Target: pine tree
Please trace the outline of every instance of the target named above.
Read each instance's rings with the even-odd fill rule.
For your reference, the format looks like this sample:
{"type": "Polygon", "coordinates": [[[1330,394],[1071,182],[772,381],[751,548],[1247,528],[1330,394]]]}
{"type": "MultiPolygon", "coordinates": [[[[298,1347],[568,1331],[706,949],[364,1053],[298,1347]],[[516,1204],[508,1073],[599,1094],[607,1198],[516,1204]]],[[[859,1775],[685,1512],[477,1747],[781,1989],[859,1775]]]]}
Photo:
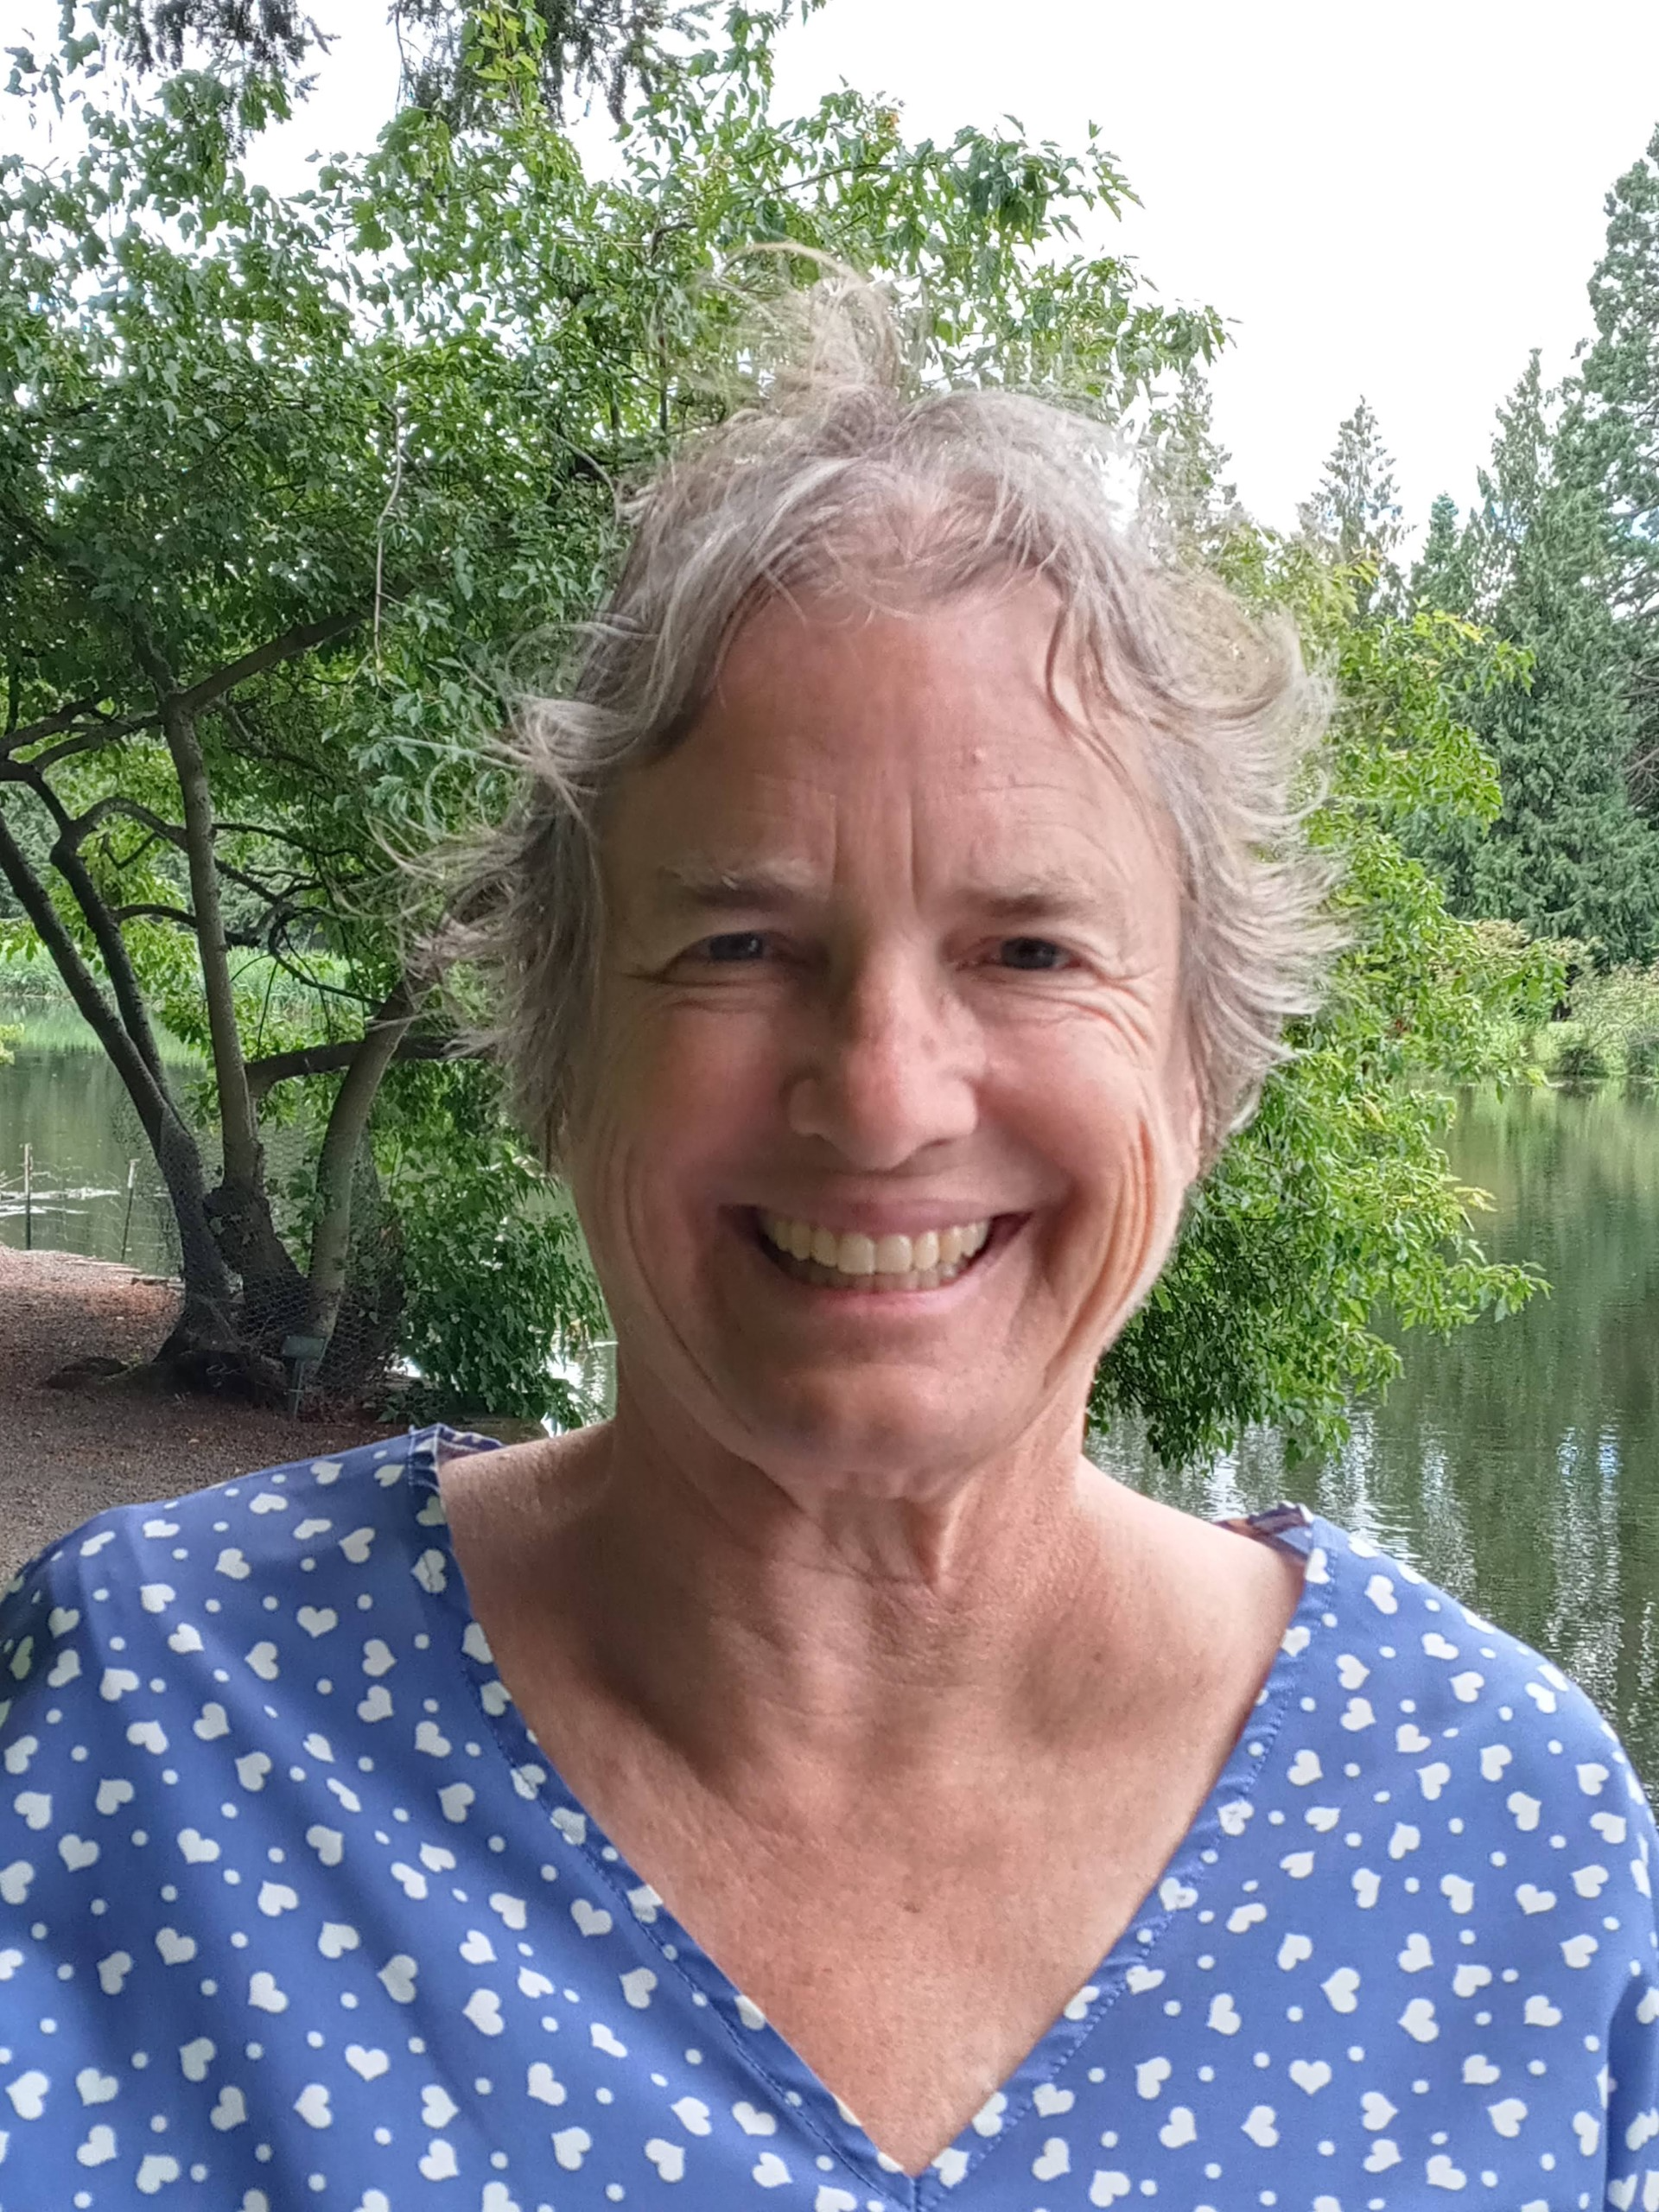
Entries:
{"type": "Polygon", "coordinates": [[[1404,533],[1391,455],[1383,444],[1376,413],[1362,395],[1354,411],[1341,424],[1317,492],[1298,509],[1302,533],[1344,568],[1363,564],[1375,571],[1375,582],[1362,584],[1357,594],[1362,614],[1397,597],[1401,581],[1393,557],[1404,533]]]}
{"type": "Polygon", "coordinates": [[[1533,658],[1529,686],[1503,685],[1470,702],[1471,719],[1496,757],[1503,792],[1502,814],[1471,855],[1466,896],[1474,912],[1522,920],[1535,935],[1595,939],[1607,961],[1646,960],[1659,944],[1659,837],[1633,807],[1624,776],[1632,736],[1626,656],[1614,609],[1603,514],[1597,492],[1567,466],[1576,448],[1557,437],[1560,407],[1544,392],[1536,353],[1500,417],[1490,470],[1480,475],[1481,500],[1469,532],[1475,611],[1497,635],[1533,658]]]}

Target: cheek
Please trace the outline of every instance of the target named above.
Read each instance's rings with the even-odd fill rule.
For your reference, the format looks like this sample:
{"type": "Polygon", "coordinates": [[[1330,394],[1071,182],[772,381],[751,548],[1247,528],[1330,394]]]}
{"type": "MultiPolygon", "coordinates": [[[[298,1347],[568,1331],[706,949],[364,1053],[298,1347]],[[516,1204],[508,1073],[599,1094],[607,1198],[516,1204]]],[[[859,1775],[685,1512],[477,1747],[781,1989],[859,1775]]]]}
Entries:
{"type": "Polygon", "coordinates": [[[700,1169],[714,1179],[733,1160],[750,1159],[776,1117],[779,1071],[766,1024],[682,1003],[671,1007],[623,989],[597,1024],[585,1096],[593,1100],[573,1154],[571,1179],[581,1207],[597,1209],[606,1220],[597,1234],[664,1232],[665,1217],[701,1198],[700,1169]]]}
{"type": "Polygon", "coordinates": [[[1116,1057],[1087,1052],[1045,1065],[1043,1084],[1021,1084],[1023,1129],[1031,1150],[1045,1160],[1061,1196],[1046,1239],[1049,1269],[1069,1299],[1113,1300],[1162,1260],[1173,1236],[1192,1171],[1191,1147],[1165,1086],[1149,1072],[1116,1057]]]}

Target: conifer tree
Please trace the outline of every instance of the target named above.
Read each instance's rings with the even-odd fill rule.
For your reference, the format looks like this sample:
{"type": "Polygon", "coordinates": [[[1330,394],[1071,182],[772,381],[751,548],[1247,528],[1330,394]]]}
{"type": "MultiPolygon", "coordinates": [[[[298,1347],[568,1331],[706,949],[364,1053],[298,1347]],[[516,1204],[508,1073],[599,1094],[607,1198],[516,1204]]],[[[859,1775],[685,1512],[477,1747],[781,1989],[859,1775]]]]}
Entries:
{"type": "Polygon", "coordinates": [[[1659,819],[1659,132],[1656,129],[1643,156],[1619,178],[1606,198],[1606,248],[1589,283],[1597,334],[1581,368],[1582,403],[1574,425],[1580,470],[1603,501],[1612,556],[1611,586],[1630,669],[1633,752],[1630,765],[1633,791],[1648,815],[1659,819]]]}
{"type": "Polygon", "coordinates": [[[1544,390],[1535,352],[1500,418],[1490,469],[1480,475],[1481,499],[1459,558],[1472,556],[1473,610],[1498,638],[1528,652],[1532,663],[1529,683],[1503,685],[1470,701],[1471,720],[1496,757],[1503,796],[1501,815],[1470,856],[1468,883],[1456,887],[1475,913],[1521,920],[1535,936],[1594,939],[1606,961],[1647,960],[1659,944],[1659,837],[1633,807],[1624,776],[1632,739],[1626,655],[1614,608],[1603,513],[1597,492],[1571,466],[1577,448],[1557,431],[1560,408],[1544,390]]]}
{"type": "Polygon", "coordinates": [[[1339,425],[1337,440],[1315,494],[1298,510],[1302,533],[1343,567],[1367,566],[1375,570],[1375,581],[1360,584],[1357,597],[1362,615],[1397,598],[1400,581],[1393,557],[1404,532],[1391,456],[1382,441],[1376,412],[1362,395],[1352,414],[1339,425]]]}
{"type": "Polygon", "coordinates": [[[1412,605],[1466,618],[1472,611],[1474,589],[1471,543],[1460,522],[1459,507],[1450,495],[1443,493],[1432,503],[1428,529],[1421,554],[1411,572],[1408,593],[1412,605]]]}
{"type": "Polygon", "coordinates": [[[1230,535],[1245,524],[1246,517],[1235,484],[1225,476],[1232,457],[1214,435],[1211,391],[1197,362],[1187,365],[1173,392],[1154,409],[1140,443],[1139,521],[1145,536],[1170,558],[1214,563],[1230,535]]]}

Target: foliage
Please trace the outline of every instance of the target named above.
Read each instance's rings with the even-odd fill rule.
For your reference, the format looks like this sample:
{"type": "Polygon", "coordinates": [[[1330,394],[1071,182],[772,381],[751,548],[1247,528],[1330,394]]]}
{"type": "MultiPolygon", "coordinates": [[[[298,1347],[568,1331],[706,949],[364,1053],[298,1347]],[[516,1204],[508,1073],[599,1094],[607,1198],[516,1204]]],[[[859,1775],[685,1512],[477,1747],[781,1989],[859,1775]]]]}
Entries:
{"type": "Polygon", "coordinates": [[[1423,549],[1411,572],[1408,594],[1412,606],[1468,618],[1474,613],[1474,590],[1470,541],[1459,525],[1459,509],[1449,494],[1441,493],[1433,501],[1423,549]]]}
{"type": "MultiPolygon", "coordinates": [[[[658,86],[684,61],[684,45],[695,41],[709,12],[709,0],[672,8],[666,0],[520,0],[516,16],[501,9],[536,57],[537,88],[550,117],[563,118],[568,97],[590,88],[602,92],[613,122],[621,124],[631,92],[658,86]]],[[[461,128],[486,119],[500,81],[485,8],[468,9],[455,0],[392,0],[391,13],[404,57],[403,92],[407,103],[440,115],[461,128]]]]}
{"type": "Polygon", "coordinates": [[[1580,1037],[1566,1041],[1556,1053],[1550,1072],[1555,1080],[1569,1084],[1593,1083],[1604,1080],[1611,1071],[1597,1041],[1592,1037],[1580,1037]]]}
{"type": "MultiPolygon", "coordinates": [[[[468,6],[466,0],[391,0],[390,18],[398,40],[404,100],[462,126],[486,120],[500,85],[495,52],[504,27],[534,57],[536,87],[550,118],[562,118],[568,97],[600,89],[619,124],[631,92],[660,81],[678,65],[709,12],[709,0],[674,7],[666,0],[518,0],[518,5],[468,6]]],[[[63,85],[64,68],[101,51],[137,79],[198,68],[235,87],[238,136],[288,111],[289,98],[315,80],[299,73],[324,60],[334,36],[289,0],[99,0],[92,32],[76,38],[72,10],[66,54],[48,57],[41,73],[54,92],[63,85]]],[[[18,51],[24,75],[35,73],[35,56],[25,48],[18,51]]]]}
{"type": "Polygon", "coordinates": [[[1295,1057],[1268,1082],[1261,1109],[1192,1198],[1175,1261],[1099,1372],[1095,1414],[1141,1408],[1154,1448],[1168,1462],[1188,1462],[1227,1445],[1246,1421],[1277,1422],[1293,1457],[1333,1446],[1345,1432],[1351,1395],[1383,1386],[1401,1363],[1381,1325],[1446,1332],[1485,1312],[1509,1313],[1537,1287],[1523,1269],[1489,1265],[1472,1236],[1469,1215],[1482,1201],[1450,1178],[1443,1145],[1458,1084],[1530,1077],[1521,1039],[1545,1018],[1560,987],[1560,960],[1512,927],[1471,923],[1451,914],[1435,874],[1402,849],[1396,833],[1405,821],[1490,819],[1499,802],[1491,766],[1458,714],[1459,681],[1487,647],[1469,626],[1434,613],[1363,618],[1353,582],[1297,546],[1246,531],[1231,543],[1231,580],[1262,607],[1293,613],[1312,655],[1329,668],[1338,699],[1322,798],[1309,832],[1344,869],[1334,904],[1351,933],[1324,1010],[1293,1033],[1295,1057]]]}
{"type": "MultiPolygon", "coordinates": [[[[1630,965],[1599,970],[1587,964],[1573,982],[1569,995],[1568,1011],[1573,1044],[1583,1044],[1602,1064],[1601,1075],[1621,1072],[1640,1077],[1649,1041],[1659,1033],[1659,963],[1644,968],[1630,965]]],[[[1593,1079],[1586,1068],[1567,1068],[1559,1054],[1551,1071],[1555,1076],[1593,1079]]]]}
{"type": "Polygon", "coordinates": [[[401,1071],[405,1095],[394,1102],[377,1139],[391,1204],[402,1227],[405,1259],[402,1349],[419,1370],[419,1383],[404,1402],[417,1417],[499,1415],[538,1420],[551,1412],[565,1427],[594,1418],[598,1408],[577,1384],[550,1372],[550,1362],[570,1363],[606,1333],[606,1319],[573,1213],[542,1176],[523,1144],[500,1121],[491,1074],[477,1065],[401,1071]]]}
{"type": "Polygon", "coordinates": [[[1236,486],[1225,478],[1232,458],[1214,436],[1211,392],[1199,367],[1192,363],[1184,371],[1172,392],[1158,394],[1138,442],[1139,474],[1138,523],[1143,536],[1155,553],[1180,563],[1216,568],[1224,560],[1230,542],[1248,523],[1236,486]]]}
{"type": "Polygon", "coordinates": [[[1648,1028],[1633,1033],[1625,1043],[1624,1071],[1627,1081],[1634,1084],[1649,1084],[1659,1081],[1659,1029],[1648,1028]]]}

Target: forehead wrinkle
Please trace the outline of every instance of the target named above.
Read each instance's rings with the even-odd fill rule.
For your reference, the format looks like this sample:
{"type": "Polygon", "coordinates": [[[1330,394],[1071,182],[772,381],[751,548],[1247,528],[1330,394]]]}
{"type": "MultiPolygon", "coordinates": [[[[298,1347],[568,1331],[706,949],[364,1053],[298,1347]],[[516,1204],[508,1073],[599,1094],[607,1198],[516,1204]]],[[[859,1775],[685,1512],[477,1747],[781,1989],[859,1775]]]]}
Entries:
{"type": "Polygon", "coordinates": [[[716,910],[784,903],[805,897],[817,887],[815,873],[798,864],[770,860],[718,861],[695,855],[658,865],[652,879],[660,901],[671,906],[716,910]]]}

